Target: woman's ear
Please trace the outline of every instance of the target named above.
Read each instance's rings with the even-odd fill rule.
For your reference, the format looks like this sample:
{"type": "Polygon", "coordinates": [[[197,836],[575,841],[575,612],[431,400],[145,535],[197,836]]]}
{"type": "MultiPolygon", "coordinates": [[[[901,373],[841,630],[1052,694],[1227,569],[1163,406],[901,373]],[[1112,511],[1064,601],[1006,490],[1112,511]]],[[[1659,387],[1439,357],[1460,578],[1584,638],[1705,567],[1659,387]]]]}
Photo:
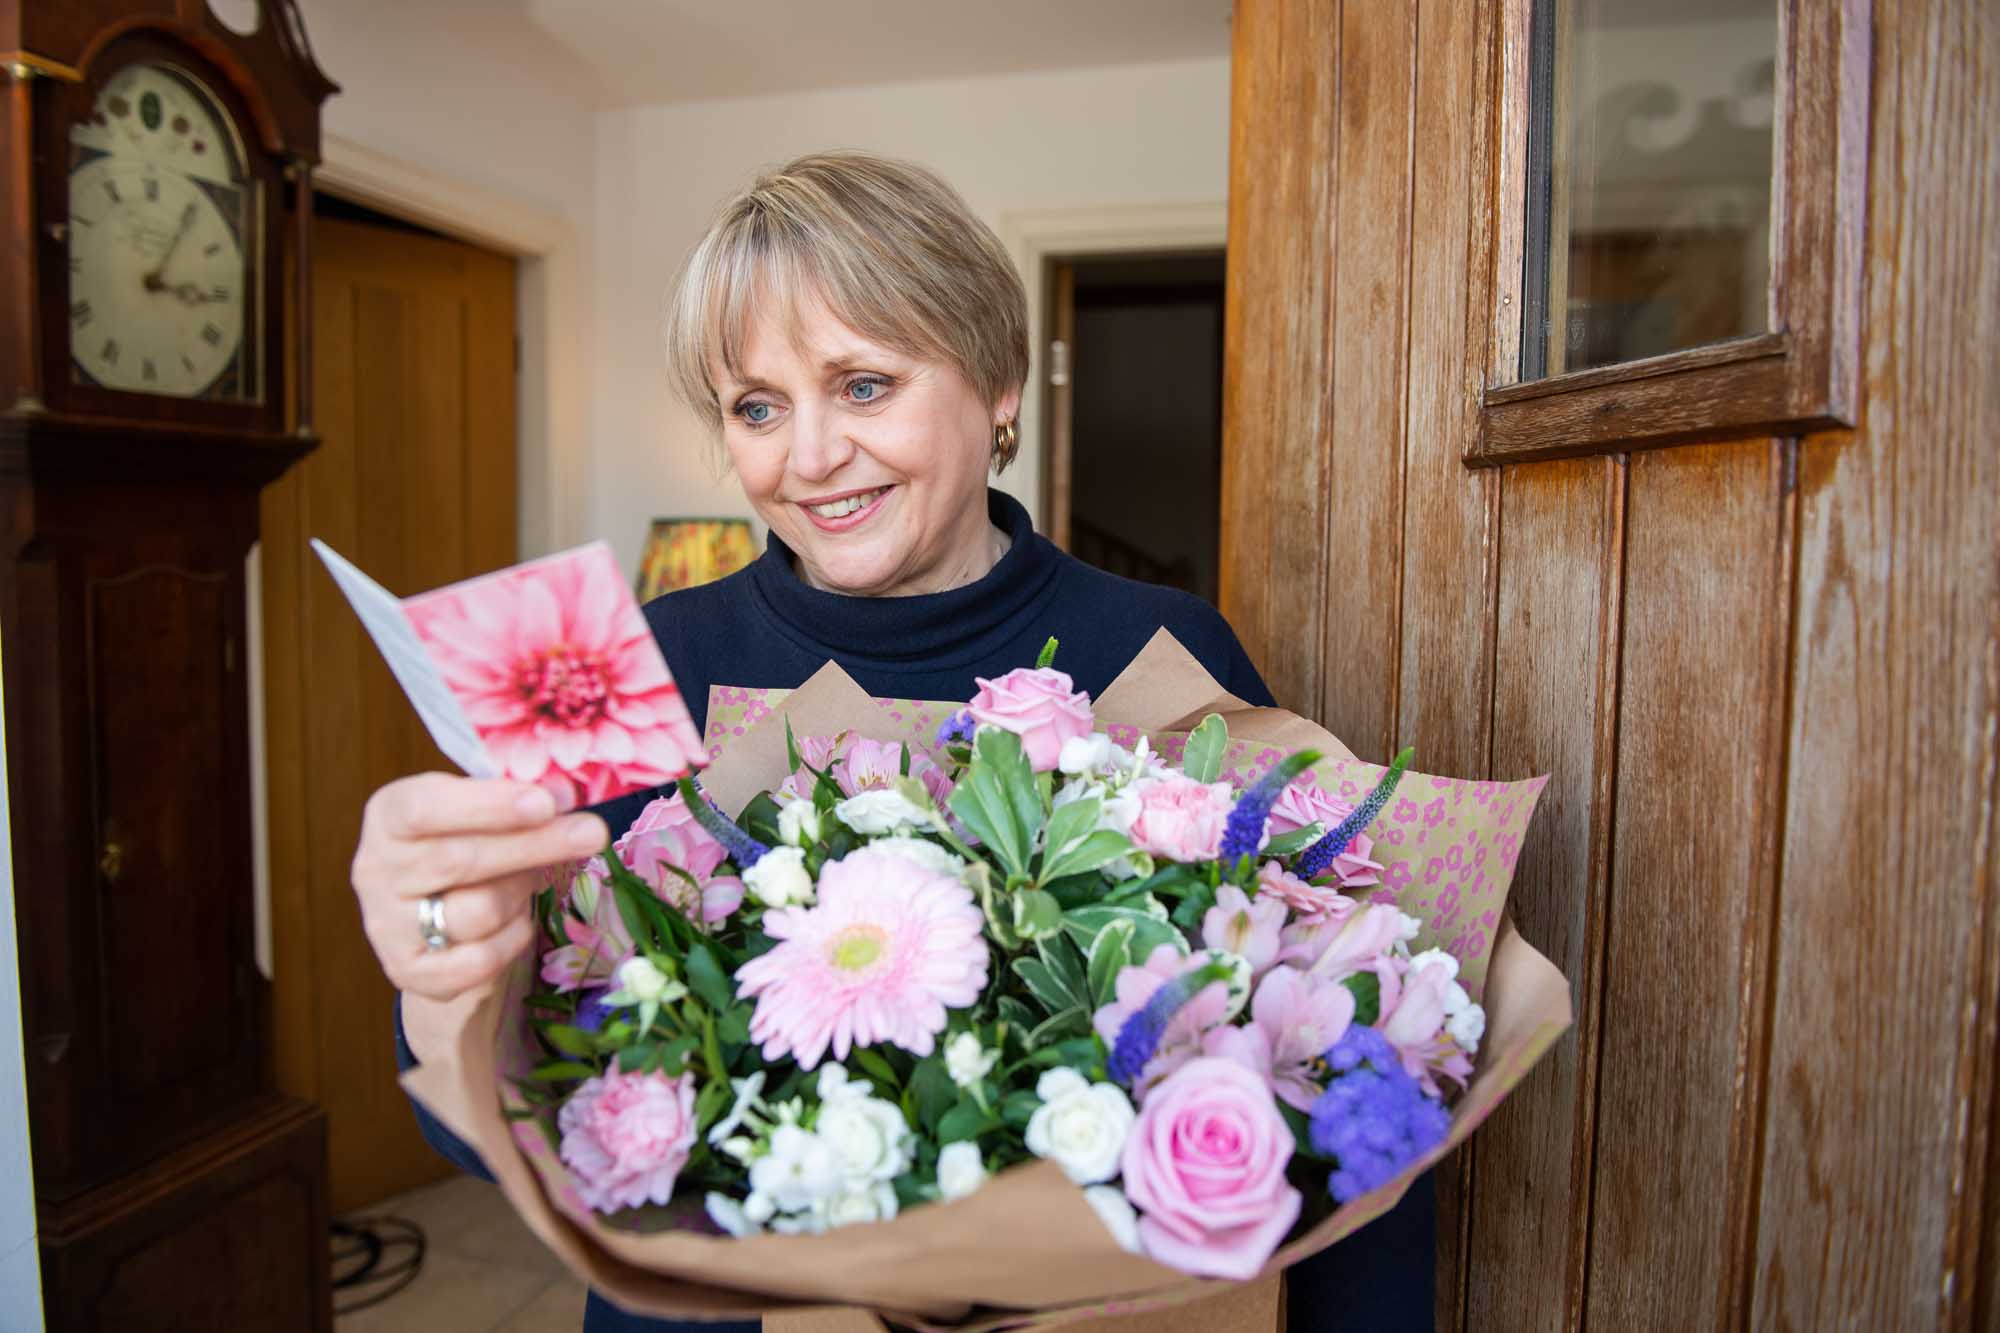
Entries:
{"type": "Polygon", "coordinates": [[[1022,385],[1016,385],[1001,396],[994,406],[993,413],[993,424],[997,427],[1017,420],[1022,396],[1022,385]]]}

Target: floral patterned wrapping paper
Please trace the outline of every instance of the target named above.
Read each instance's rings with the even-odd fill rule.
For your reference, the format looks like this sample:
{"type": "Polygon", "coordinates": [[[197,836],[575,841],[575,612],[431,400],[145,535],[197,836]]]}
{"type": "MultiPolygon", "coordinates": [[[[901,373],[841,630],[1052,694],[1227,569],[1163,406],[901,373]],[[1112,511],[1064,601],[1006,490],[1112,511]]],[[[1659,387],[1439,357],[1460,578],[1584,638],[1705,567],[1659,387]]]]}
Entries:
{"type": "MultiPolygon", "coordinates": [[[[1523,832],[1546,779],[1496,784],[1412,775],[1372,831],[1386,876],[1379,890],[1428,923],[1418,948],[1436,940],[1461,952],[1467,989],[1482,988],[1489,1021],[1471,1085],[1454,1109],[1449,1137],[1387,1185],[1347,1204],[1275,1254],[1260,1277],[1242,1284],[1192,1278],[1122,1249],[1053,1162],[1010,1167],[968,1198],[817,1236],[762,1235],[736,1240],[705,1233],[699,1202],[689,1204],[687,1228],[644,1233],[609,1224],[585,1207],[556,1155],[551,1136],[513,1086],[538,1059],[519,1003],[533,982],[531,961],[524,955],[509,981],[468,1010],[446,1053],[403,1076],[410,1092],[481,1154],[515,1209],[576,1274],[622,1306],[642,1313],[722,1318],[841,1305],[881,1310],[919,1328],[961,1331],[1065,1324],[1101,1316],[1147,1313],[1149,1331],[1200,1333],[1264,1322],[1277,1272],[1388,1211],[1417,1177],[1472,1133],[1571,1023],[1568,983],[1503,921],[1501,912],[1523,832]],[[1173,1307],[1217,1296],[1186,1312],[1173,1307]]],[[[878,739],[928,741],[953,704],[871,699],[830,663],[796,692],[719,687],[711,696],[705,788],[729,811],[784,777],[784,717],[800,735],[862,729],[878,739]]],[[[1100,700],[1099,719],[1124,744],[1147,734],[1172,756],[1211,703],[1235,731],[1286,738],[1282,747],[1257,738],[1232,745],[1225,762],[1234,781],[1256,774],[1301,744],[1334,754],[1312,770],[1322,786],[1351,800],[1367,790],[1383,770],[1354,759],[1327,733],[1279,710],[1246,709],[1195,668],[1206,693],[1119,690],[1128,680],[1156,681],[1194,661],[1164,633],[1100,700]]]]}

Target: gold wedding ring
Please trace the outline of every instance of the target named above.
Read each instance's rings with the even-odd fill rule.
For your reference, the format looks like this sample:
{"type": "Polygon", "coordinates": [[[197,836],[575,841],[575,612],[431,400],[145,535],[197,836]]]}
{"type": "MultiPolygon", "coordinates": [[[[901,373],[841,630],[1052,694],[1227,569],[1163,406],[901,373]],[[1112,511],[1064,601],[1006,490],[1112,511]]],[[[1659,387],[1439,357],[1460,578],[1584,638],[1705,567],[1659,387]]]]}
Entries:
{"type": "Polygon", "coordinates": [[[441,895],[431,895],[420,900],[417,905],[418,926],[426,950],[433,953],[441,952],[450,947],[450,940],[446,928],[443,899],[441,895]]]}

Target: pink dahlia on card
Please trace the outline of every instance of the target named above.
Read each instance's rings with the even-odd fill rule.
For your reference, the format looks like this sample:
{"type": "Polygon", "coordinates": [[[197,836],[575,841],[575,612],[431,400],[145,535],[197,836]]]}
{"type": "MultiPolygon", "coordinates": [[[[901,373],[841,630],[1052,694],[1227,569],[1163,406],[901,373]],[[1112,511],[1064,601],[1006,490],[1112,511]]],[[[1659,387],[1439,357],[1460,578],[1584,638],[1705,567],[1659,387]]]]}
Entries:
{"type": "Polygon", "coordinates": [[[635,788],[659,785],[689,771],[700,746],[678,692],[608,550],[594,550],[537,563],[405,601],[404,609],[466,714],[506,776],[547,786],[571,803],[592,803],[635,788]]]}
{"type": "Polygon", "coordinates": [[[887,1042],[919,1056],[929,1055],[947,1021],[947,1008],[973,1004],[986,983],[988,959],[982,914],[970,891],[955,878],[888,851],[864,848],[822,869],[816,906],[778,909],[764,915],[763,930],[780,943],[737,971],[738,993],[757,1000],[749,1031],[768,1061],[790,1054],[803,1070],[815,1068],[831,1046],[835,1059],[845,1059],[851,1047],[887,1042]]]}

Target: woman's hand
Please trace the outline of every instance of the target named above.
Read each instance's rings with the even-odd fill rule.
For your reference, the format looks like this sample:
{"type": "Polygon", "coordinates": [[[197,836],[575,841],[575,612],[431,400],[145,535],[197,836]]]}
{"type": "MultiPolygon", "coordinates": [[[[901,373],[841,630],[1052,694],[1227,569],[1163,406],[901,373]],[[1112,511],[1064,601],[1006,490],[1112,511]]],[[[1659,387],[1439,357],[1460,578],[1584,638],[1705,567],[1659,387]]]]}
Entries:
{"type": "MultiPolygon", "coordinates": [[[[541,869],[604,850],[608,837],[603,819],[587,812],[558,817],[556,802],[547,790],[524,783],[431,773],[398,779],[377,790],[367,803],[351,874],[367,937],[389,981],[411,999],[446,1003],[479,990],[499,977],[533,939],[532,897],[546,882],[541,869]],[[441,904],[447,947],[428,948],[419,916],[421,902],[434,895],[441,904]]],[[[416,1048],[417,1015],[406,1005],[405,1024],[416,1048]]]]}

